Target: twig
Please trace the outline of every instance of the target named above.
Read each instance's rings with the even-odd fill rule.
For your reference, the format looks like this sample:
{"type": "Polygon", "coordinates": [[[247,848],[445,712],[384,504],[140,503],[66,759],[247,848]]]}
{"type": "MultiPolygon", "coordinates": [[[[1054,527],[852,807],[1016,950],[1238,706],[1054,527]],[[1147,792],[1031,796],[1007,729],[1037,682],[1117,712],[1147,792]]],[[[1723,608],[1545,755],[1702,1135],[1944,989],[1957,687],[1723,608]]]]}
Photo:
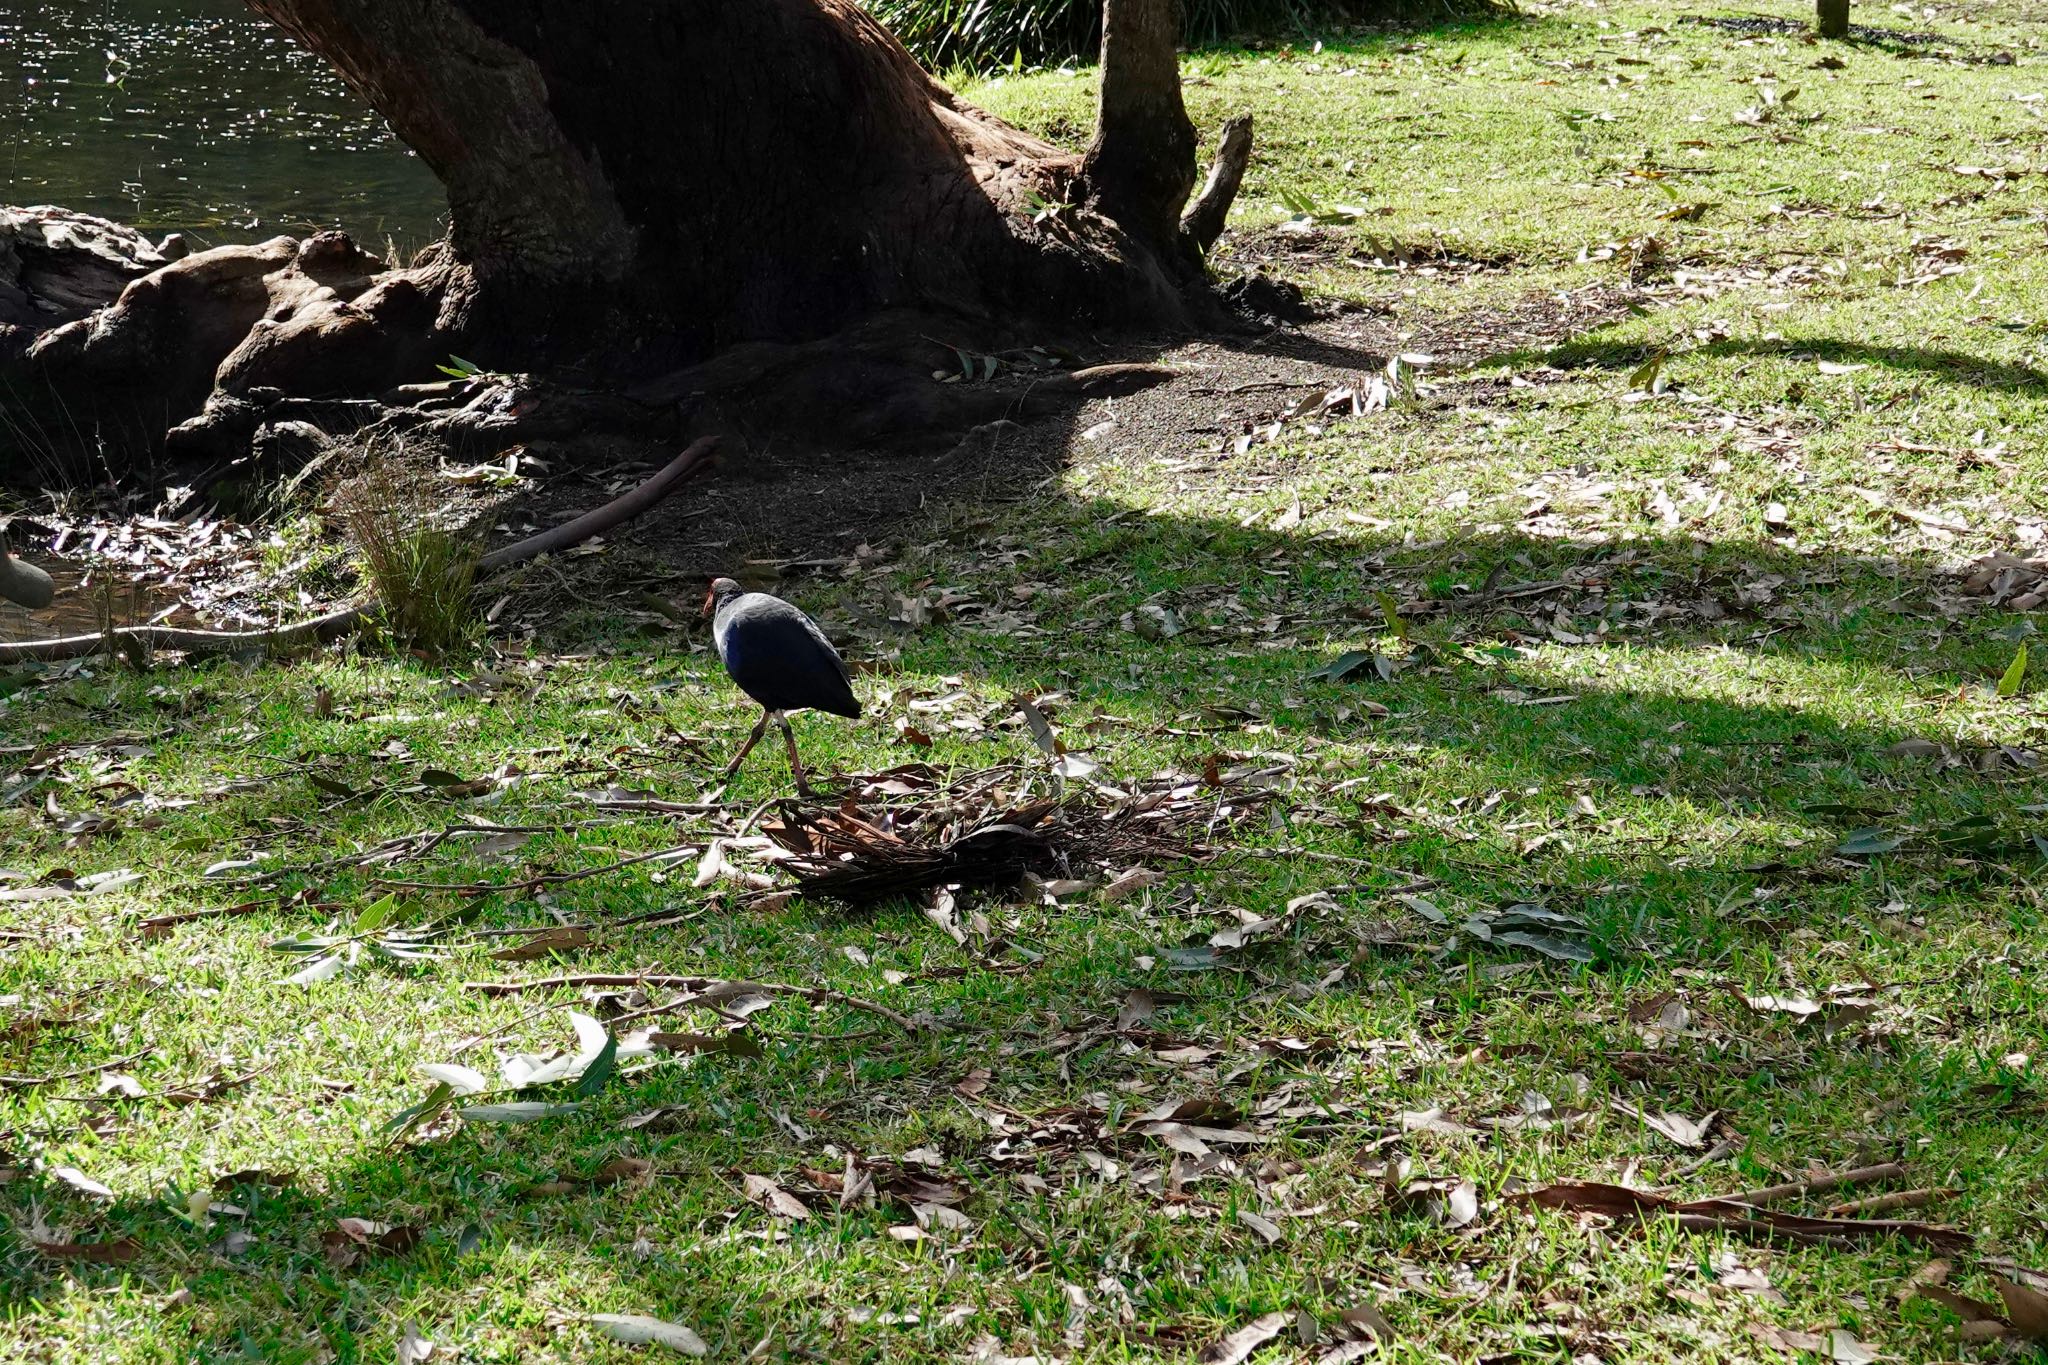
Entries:
{"type": "Polygon", "coordinates": [[[1847,1186],[1865,1184],[1904,1177],[1907,1173],[1901,1164],[1893,1162],[1849,1170],[1845,1172],[1748,1191],[1723,1197],[1729,1201],[1761,1206],[1797,1197],[1847,1186]]]}
{"type": "MultiPolygon", "coordinates": [[[[909,1017],[882,1005],[829,988],[680,975],[576,974],[518,982],[466,982],[463,988],[494,997],[536,990],[591,986],[633,986],[669,988],[696,992],[698,1000],[736,997],[748,994],[788,995],[839,1004],[877,1015],[908,1032],[917,1033],[924,1027],[909,1017]]],[[[672,1008],[697,1001],[678,1001],[671,1004],[672,1008]]]]}
{"type": "Polygon", "coordinates": [[[613,812],[638,812],[672,814],[704,814],[720,812],[735,808],[734,803],[716,802],[673,802],[654,799],[640,800],[598,801],[590,803],[594,809],[613,812]]]}
{"type": "Polygon", "coordinates": [[[24,1088],[37,1087],[92,1074],[126,1064],[147,1054],[150,1050],[146,1048],[123,1056],[68,1072],[46,1077],[36,1077],[0,1075],[0,1088],[24,1088]]]}
{"type": "Polygon", "coordinates": [[[1922,1207],[1951,1197],[1958,1192],[1953,1187],[1924,1187],[1830,1205],[1827,1212],[1830,1217],[1855,1216],[1922,1207]]]}
{"type": "MultiPolygon", "coordinates": [[[[1666,1185],[1689,1176],[1709,1165],[1727,1158],[1740,1150],[1741,1144],[1732,1139],[1724,1138],[1719,1140],[1704,1154],[1679,1166],[1666,1175],[1666,1185]]],[[[1748,1202],[1749,1196],[1733,1196],[1748,1202]]]]}
{"type": "Polygon", "coordinates": [[[272,899],[263,899],[239,903],[234,905],[158,915],[141,920],[137,926],[145,937],[157,936],[175,926],[204,919],[248,915],[267,909],[284,905],[287,901],[272,899]]]}
{"type": "Polygon", "coordinates": [[[372,885],[383,889],[425,891],[471,896],[479,896],[569,883],[694,849],[695,845],[683,844],[630,857],[607,865],[564,873],[548,873],[504,883],[485,883],[481,882],[449,884],[432,882],[374,879],[372,885]]]}
{"type": "Polygon", "coordinates": [[[526,1012],[506,1023],[466,1039],[455,1047],[450,1055],[457,1058],[484,1041],[503,1034],[527,1022],[550,1012],[555,1006],[540,1006],[526,1012]]]}
{"type": "Polygon", "coordinates": [[[668,496],[677,487],[704,468],[717,449],[719,439],[707,436],[693,443],[661,470],[627,493],[564,524],[483,556],[478,565],[480,572],[488,573],[544,554],[572,547],[621,523],[633,519],[668,496]]]}

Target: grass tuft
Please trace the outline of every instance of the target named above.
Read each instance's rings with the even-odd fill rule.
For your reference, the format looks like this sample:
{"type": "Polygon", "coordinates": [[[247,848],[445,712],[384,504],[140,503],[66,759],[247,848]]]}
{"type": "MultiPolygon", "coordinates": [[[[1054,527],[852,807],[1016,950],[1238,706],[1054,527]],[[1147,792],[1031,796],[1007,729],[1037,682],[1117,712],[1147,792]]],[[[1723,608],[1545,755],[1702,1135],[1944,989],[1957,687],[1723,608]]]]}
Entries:
{"type": "Polygon", "coordinates": [[[474,589],[481,548],[477,538],[462,528],[442,524],[431,490],[417,471],[406,464],[401,453],[373,458],[363,474],[338,495],[337,504],[349,534],[361,554],[364,572],[382,604],[380,622],[393,644],[437,658],[465,646],[475,629],[474,589]]]}

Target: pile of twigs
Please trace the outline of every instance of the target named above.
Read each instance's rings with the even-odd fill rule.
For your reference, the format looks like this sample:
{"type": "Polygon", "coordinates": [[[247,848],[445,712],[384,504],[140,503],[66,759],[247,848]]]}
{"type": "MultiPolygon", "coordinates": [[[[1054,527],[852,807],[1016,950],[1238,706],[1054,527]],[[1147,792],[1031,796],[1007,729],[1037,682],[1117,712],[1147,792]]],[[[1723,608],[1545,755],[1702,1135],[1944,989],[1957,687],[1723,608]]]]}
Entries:
{"type": "Polygon", "coordinates": [[[1275,791],[1252,781],[1225,784],[1173,773],[1124,787],[1061,780],[1035,768],[1007,765],[943,777],[923,764],[860,777],[836,808],[809,808],[788,800],[759,828],[788,855],[777,862],[806,893],[855,902],[878,901],[941,886],[986,886],[1015,882],[1027,874],[1073,878],[1140,865],[1201,863],[1216,853],[1208,838],[1271,800],[1275,791]]]}

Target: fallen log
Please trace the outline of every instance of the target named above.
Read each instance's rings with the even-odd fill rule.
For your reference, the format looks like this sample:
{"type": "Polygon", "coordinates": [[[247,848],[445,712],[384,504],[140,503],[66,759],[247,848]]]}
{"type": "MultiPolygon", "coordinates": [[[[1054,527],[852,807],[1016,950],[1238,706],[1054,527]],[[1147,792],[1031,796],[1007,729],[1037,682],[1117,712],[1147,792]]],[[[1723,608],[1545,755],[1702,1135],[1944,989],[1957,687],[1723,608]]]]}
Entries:
{"type": "MultiPolygon", "coordinates": [[[[375,609],[375,599],[364,599],[310,620],[252,631],[222,631],[162,626],[139,626],[51,639],[0,643],[0,664],[84,658],[103,651],[139,652],[178,651],[193,657],[256,650],[286,652],[339,639],[355,631],[375,609]]],[[[581,543],[644,513],[709,465],[718,443],[716,437],[705,437],[692,444],[661,470],[635,488],[595,510],[481,557],[478,568],[489,573],[581,543]]]]}

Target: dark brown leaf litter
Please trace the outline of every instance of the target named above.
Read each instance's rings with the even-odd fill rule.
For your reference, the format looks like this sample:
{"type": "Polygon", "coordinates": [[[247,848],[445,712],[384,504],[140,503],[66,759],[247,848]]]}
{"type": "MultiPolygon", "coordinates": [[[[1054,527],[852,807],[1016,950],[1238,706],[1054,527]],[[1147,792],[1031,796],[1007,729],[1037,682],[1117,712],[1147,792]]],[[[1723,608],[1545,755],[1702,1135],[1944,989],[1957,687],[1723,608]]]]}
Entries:
{"type": "Polygon", "coordinates": [[[1207,839],[1271,800],[1272,790],[1253,786],[1212,788],[1195,775],[1168,774],[1117,787],[1098,781],[1059,783],[1048,792],[1048,777],[1020,765],[1004,765],[941,777],[920,764],[860,778],[836,808],[815,808],[784,800],[778,817],[763,822],[761,830],[788,855],[780,862],[806,893],[865,903],[941,886],[987,886],[1016,882],[1029,873],[1074,879],[1095,868],[1115,874],[1142,863],[1200,864],[1218,851],[1207,839]]]}
{"type": "Polygon", "coordinates": [[[1593,1182],[1560,1182],[1519,1197],[1537,1206],[1570,1213],[1594,1214],[1620,1222],[1641,1222],[1660,1215],[1675,1217],[1687,1229],[1722,1231],[1760,1239],[1812,1244],[1838,1244],[1890,1237],[1919,1242],[1943,1251],[1965,1250],[1975,1243],[1971,1234],[1961,1229],[1901,1220],[1809,1217],[1746,1204],[1733,1199],[1711,1198],[1682,1202],[1640,1190],[1593,1182]]]}

